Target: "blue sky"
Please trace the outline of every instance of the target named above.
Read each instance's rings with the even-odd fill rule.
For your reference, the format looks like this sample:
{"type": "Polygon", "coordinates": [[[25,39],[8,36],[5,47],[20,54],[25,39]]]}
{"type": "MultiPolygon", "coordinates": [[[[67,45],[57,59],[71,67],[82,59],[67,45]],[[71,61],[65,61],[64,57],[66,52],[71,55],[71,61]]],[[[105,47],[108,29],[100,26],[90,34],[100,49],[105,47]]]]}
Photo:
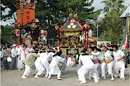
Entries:
{"type": "MultiPolygon", "coordinates": [[[[91,5],[95,7],[95,10],[102,9],[104,8],[102,7],[106,6],[102,3],[100,2],[104,0],[94,0],[93,5],[91,5]]],[[[14,20],[13,19],[9,19],[11,20],[7,20],[6,22],[1,21],[0,24],[1,25],[5,25],[11,23],[9,22],[14,22],[14,20]]],[[[124,0],[124,3],[122,3],[126,6],[130,5],[130,0],[124,0]]],[[[99,15],[102,17],[103,17],[103,14],[99,15]]],[[[9,13],[7,12],[3,13],[5,14],[9,13]]]]}

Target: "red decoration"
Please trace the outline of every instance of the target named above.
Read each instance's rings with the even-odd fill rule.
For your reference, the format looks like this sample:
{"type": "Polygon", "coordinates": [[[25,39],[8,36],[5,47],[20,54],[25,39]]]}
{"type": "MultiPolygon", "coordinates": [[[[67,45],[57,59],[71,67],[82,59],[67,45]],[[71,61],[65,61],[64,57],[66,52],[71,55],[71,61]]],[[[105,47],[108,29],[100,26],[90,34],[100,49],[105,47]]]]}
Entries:
{"type": "Polygon", "coordinates": [[[128,39],[127,37],[126,46],[127,50],[129,48],[128,39]]]}
{"type": "Polygon", "coordinates": [[[31,12],[27,11],[27,15],[28,14],[31,12]]]}
{"type": "Polygon", "coordinates": [[[30,16],[25,17],[29,20],[30,20],[30,16]]]}
{"type": "Polygon", "coordinates": [[[29,21],[26,22],[29,23],[29,21]]]}
{"type": "Polygon", "coordinates": [[[47,31],[44,31],[43,35],[46,37],[47,35],[47,31]]]}

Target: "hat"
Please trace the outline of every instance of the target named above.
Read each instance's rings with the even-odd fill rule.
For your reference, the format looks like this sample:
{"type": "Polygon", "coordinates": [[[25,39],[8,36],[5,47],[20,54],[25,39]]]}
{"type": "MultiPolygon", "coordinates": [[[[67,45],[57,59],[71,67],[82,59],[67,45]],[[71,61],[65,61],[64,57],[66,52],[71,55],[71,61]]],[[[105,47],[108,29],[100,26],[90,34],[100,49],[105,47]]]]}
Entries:
{"type": "Polygon", "coordinates": [[[16,46],[16,44],[11,45],[14,46],[16,46]]]}

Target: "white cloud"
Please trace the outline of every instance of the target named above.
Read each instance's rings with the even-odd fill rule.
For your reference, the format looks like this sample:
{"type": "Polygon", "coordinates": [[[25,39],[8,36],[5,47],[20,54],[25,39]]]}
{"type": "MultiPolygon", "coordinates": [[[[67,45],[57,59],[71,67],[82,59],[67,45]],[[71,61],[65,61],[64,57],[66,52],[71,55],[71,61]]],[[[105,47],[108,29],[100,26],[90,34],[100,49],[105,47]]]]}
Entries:
{"type": "Polygon", "coordinates": [[[95,7],[95,10],[102,9],[104,8],[102,7],[106,6],[102,3],[100,3],[104,0],[94,0],[93,4],[91,5],[95,7]]]}
{"type": "Polygon", "coordinates": [[[124,0],[124,3],[122,3],[126,6],[130,5],[130,0],[124,0]]]}
{"type": "MultiPolygon", "coordinates": [[[[93,5],[91,5],[95,7],[95,10],[102,9],[104,8],[105,4],[101,3],[101,2],[105,0],[94,0],[93,5]]],[[[130,0],[124,0],[124,1],[123,5],[127,6],[130,5],[130,0]]]]}

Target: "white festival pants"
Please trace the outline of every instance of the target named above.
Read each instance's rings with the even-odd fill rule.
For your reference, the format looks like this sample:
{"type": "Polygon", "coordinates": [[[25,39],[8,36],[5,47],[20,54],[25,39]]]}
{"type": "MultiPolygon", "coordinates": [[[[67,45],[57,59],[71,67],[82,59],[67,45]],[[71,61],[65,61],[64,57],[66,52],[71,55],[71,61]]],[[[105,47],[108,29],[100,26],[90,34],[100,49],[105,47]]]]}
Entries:
{"type": "Polygon", "coordinates": [[[60,76],[61,76],[61,71],[58,65],[52,66],[50,67],[49,75],[48,78],[51,78],[51,76],[52,74],[56,74],[57,75],[57,79],[60,79],[60,76]],[[55,70],[56,70],[56,71],[55,70]],[[55,71],[55,72],[54,71],[55,71]]]}
{"type": "Polygon", "coordinates": [[[36,75],[37,77],[41,75],[41,73],[42,75],[45,70],[45,68],[43,68],[42,64],[41,66],[40,64],[39,69],[36,75]]]}
{"type": "Polygon", "coordinates": [[[98,82],[98,78],[96,73],[94,67],[86,67],[82,66],[78,71],[78,79],[85,83],[86,83],[85,75],[90,72],[91,72],[95,82],[98,82]]]}
{"type": "Polygon", "coordinates": [[[121,74],[120,77],[120,78],[124,78],[125,67],[125,63],[123,62],[115,62],[114,68],[114,72],[115,72],[117,76],[119,73],[119,69],[121,74]]]}
{"type": "MultiPolygon", "coordinates": [[[[61,73],[60,69],[57,73],[57,79],[60,79],[61,73]]],[[[49,71],[49,75],[48,78],[51,78],[51,74],[52,75],[49,71]]]]}
{"type": "Polygon", "coordinates": [[[27,65],[25,65],[25,70],[22,77],[28,76],[31,71],[31,68],[27,65]]]}
{"type": "Polygon", "coordinates": [[[106,63],[104,62],[100,64],[101,69],[101,73],[102,77],[106,77],[105,73],[106,63]]]}
{"type": "Polygon", "coordinates": [[[98,79],[100,79],[98,71],[99,63],[94,64],[95,68],[94,66],[95,70],[95,71],[97,75],[98,79]]]}
{"type": "MultiPolygon", "coordinates": [[[[95,72],[98,78],[99,79],[100,79],[98,71],[99,63],[98,63],[94,64],[94,66],[95,72]]],[[[93,77],[93,75],[92,71],[89,71],[88,75],[89,79],[92,77],[93,77]]]]}
{"type": "Polygon", "coordinates": [[[113,61],[109,63],[107,63],[108,74],[110,75],[113,75],[113,61]]]}

